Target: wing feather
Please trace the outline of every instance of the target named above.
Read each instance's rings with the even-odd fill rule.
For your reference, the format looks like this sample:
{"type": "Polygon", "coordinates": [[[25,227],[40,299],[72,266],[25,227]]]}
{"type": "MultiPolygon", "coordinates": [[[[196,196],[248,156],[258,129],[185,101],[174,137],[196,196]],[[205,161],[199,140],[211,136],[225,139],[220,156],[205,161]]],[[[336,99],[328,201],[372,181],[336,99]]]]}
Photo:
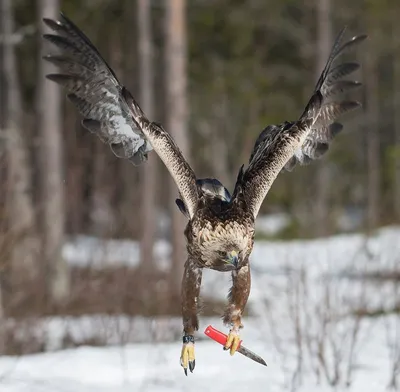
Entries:
{"type": "Polygon", "coordinates": [[[60,22],[45,18],[44,23],[58,34],[44,34],[43,38],[51,43],[58,49],[58,53],[44,56],[44,60],[51,62],[59,68],[60,73],[47,75],[47,78],[60,85],[68,91],[68,99],[73,103],[84,118],[82,125],[98,136],[103,142],[120,146],[120,152],[118,156],[129,160],[135,164],[139,164],[147,160],[147,153],[153,149],[151,145],[131,118],[128,107],[122,96],[122,86],[114,73],[88,38],[65,16],[61,14],[60,22]],[[90,124],[90,129],[86,126],[90,124]]]}
{"type": "Polygon", "coordinates": [[[341,93],[357,88],[361,86],[361,83],[357,81],[354,81],[340,80],[326,87],[322,92],[324,96],[324,98],[327,98],[339,93],[341,93]]]}
{"type": "Polygon", "coordinates": [[[128,90],[124,89],[123,95],[131,111],[134,120],[137,125],[142,131],[166,166],[173,178],[179,190],[181,196],[188,212],[190,219],[194,214],[197,206],[198,198],[198,192],[195,175],[190,166],[184,158],[182,153],[169,133],[165,131],[161,125],[154,122],[151,122],[147,119],[142,110],[128,90]]]}
{"type": "Polygon", "coordinates": [[[327,78],[329,83],[335,82],[337,80],[354,72],[359,69],[360,65],[358,63],[352,62],[350,63],[343,63],[338,65],[331,70],[328,74],[327,78]]]}
{"type": "Polygon", "coordinates": [[[162,127],[148,120],[139,106],[128,91],[119,81],[116,75],[103,58],[96,48],[79,28],[62,13],[59,21],[43,18],[44,23],[57,34],[44,34],[43,38],[53,44],[58,49],[58,53],[44,56],[44,60],[51,62],[59,68],[59,73],[49,74],[47,78],[64,87],[68,92],[67,96],[83,117],[82,125],[91,132],[97,135],[103,142],[108,144],[115,155],[121,158],[129,159],[134,165],[138,165],[146,161],[148,152],[154,149],[163,161],[176,183],[179,191],[190,217],[194,214],[197,204],[198,195],[195,175],[172,138],[162,127]]]}
{"type": "Polygon", "coordinates": [[[336,101],[330,102],[329,98],[335,94],[348,91],[361,85],[360,82],[341,80],[341,78],[350,74],[359,68],[358,63],[344,63],[334,66],[333,65],[338,56],[345,51],[363,41],[367,37],[364,35],[356,36],[341,46],[345,30],[344,28],[338,36],[333,46],[331,53],[315,87],[314,92],[303,113],[297,121],[283,123],[279,125],[271,125],[265,128],[256,141],[253,151],[250,157],[248,168],[239,176],[235,188],[233,198],[244,198],[251,213],[256,217],[263,201],[273,182],[282,169],[290,171],[298,164],[309,164],[312,160],[320,158],[329,148],[329,144],[332,140],[342,129],[342,125],[335,121],[338,117],[360,106],[357,101],[336,101]]]}

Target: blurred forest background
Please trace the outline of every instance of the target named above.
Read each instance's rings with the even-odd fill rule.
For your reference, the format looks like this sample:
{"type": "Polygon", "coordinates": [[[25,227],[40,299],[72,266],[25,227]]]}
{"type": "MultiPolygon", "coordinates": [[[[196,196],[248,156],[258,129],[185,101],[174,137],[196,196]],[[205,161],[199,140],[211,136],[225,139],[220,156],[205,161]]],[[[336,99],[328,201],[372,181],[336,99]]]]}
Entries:
{"type": "MultiPolygon", "coordinates": [[[[363,108],[343,119],[345,127],[323,160],[279,176],[262,207],[261,215],[284,216],[286,224],[272,237],[286,239],[325,236],[346,231],[370,232],[382,225],[400,224],[400,2],[392,0],[306,0],[186,0],[0,0],[0,274],[1,296],[0,317],[34,314],[114,312],[152,314],[179,313],[178,294],[184,257],[183,228],[185,223],[174,203],[177,191],[156,154],[150,154],[149,162],[139,168],[115,157],[108,147],[80,126],[80,117],[59,87],[43,78],[55,69],[41,59],[51,48],[39,38],[47,31],[41,22],[43,17],[56,18],[61,10],[85,32],[152,120],[161,122],[173,136],[199,177],[214,176],[232,190],[239,167],[247,162],[256,137],[266,125],[296,119],[304,108],[337,34],[344,25],[348,25],[347,37],[365,33],[370,37],[350,59],[362,63],[358,78],[365,86],[351,94],[363,103],[363,108]],[[138,269],[115,269],[106,273],[89,267],[77,270],[65,261],[63,250],[66,241],[82,235],[93,237],[134,240],[141,244],[138,269]],[[154,242],[161,239],[173,242],[170,270],[160,271],[153,253],[154,242]]],[[[269,238],[260,230],[257,238],[269,238]]]]}

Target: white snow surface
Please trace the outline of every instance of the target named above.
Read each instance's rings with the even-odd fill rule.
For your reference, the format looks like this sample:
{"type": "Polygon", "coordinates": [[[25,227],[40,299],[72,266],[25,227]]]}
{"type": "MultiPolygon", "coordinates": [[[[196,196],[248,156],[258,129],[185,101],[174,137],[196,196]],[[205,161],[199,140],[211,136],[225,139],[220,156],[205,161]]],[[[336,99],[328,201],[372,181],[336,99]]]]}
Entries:
{"type": "MultiPolygon", "coordinates": [[[[322,378],[320,382],[309,372],[304,372],[302,385],[292,389],[291,385],[293,374],[288,370],[292,364],[292,359],[285,361],[274,345],[268,332],[261,328],[252,328],[242,334],[246,346],[262,355],[268,363],[268,367],[264,367],[238,354],[232,357],[214,342],[202,340],[196,343],[196,367],[194,373],[185,377],[179,365],[180,343],[131,344],[123,346],[101,347],[80,347],[75,349],[18,357],[0,357],[0,392],[117,392],[146,391],[150,392],[195,391],[202,392],[208,390],[217,392],[248,391],[261,391],[280,392],[294,390],[302,392],[322,392],[347,390],[351,392],[386,392],[390,374],[390,363],[386,341],[385,326],[388,321],[397,322],[389,318],[367,322],[366,331],[372,332],[367,340],[364,336],[351,386],[347,389],[341,385],[335,389],[327,385],[322,378]]],[[[289,340],[285,343],[290,346],[289,340]]]]}
{"type": "MultiPolygon", "coordinates": [[[[398,273],[400,269],[400,228],[390,227],[377,231],[371,238],[360,234],[338,236],[310,241],[270,242],[257,242],[251,258],[252,274],[252,289],[248,305],[249,314],[243,318],[244,328],[241,335],[244,345],[264,358],[268,364],[266,368],[238,354],[232,357],[201,333],[209,323],[223,331],[227,331],[219,318],[200,318],[201,324],[196,345],[196,370],[186,378],[179,364],[181,323],[178,318],[130,318],[122,315],[117,317],[101,315],[76,318],[50,318],[37,321],[35,325],[39,334],[45,336],[47,353],[14,357],[0,357],[0,392],[47,392],[206,391],[211,391],[326,392],[331,391],[374,392],[387,391],[391,379],[393,367],[398,366],[397,381],[400,386],[400,318],[398,314],[372,318],[354,316],[356,310],[389,309],[400,304],[400,283],[393,280],[378,281],[360,278],[365,273],[398,273]],[[67,332],[76,344],[84,344],[94,337],[108,346],[104,347],[82,347],[58,351],[62,339],[67,332]]],[[[107,253],[100,254],[97,240],[83,237],[77,242],[69,243],[63,251],[69,262],[77,266],[109,267],[124,264],[136,266],[139,256],[137,244],[127,241],[104,242],[107,253]]],[[[225,299],[230,283],[230,275],[206,270],[202,294],[219,299],[225,299]]],[[[168,268],[169,246],[161,241],[155,249],[161,268],[168,268]]]]}

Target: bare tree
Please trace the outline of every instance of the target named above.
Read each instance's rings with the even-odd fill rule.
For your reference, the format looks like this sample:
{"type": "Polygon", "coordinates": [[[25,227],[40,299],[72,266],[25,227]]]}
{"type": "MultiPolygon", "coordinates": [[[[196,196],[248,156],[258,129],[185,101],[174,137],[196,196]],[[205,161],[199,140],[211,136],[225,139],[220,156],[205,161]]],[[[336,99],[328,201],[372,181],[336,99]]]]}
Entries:
{"type": "MultiPolygon", "coordinates": [[[[70,277],[67,263],[62,257],[62,247],[64,239],[64,230],[65,212],[64,208],[63,171],[62,130],[61,99],[59,87],[45,78],[46,74],[53,72],[52,66],[39,58],[39,71],[37,93],[37,121],[40,138],[40,161],[41,211],[41,220],[43,241],[42,246],[42,256],[46,271],[48,293],[52,302],[59,305],[65,302],[70,290],[70,277]]],[[[50,18],[58,18],[59,4],[58,0],[38,0],[38,7],[39,25],[43,34],[45,29],[41,19],[45,17],[50,18]]],[[[46,51],[46,43],[41,39],[41,57],[46,51]]]]}
{"type": "MultiPolygon", "coordinates": [[[[171,133],[186,159],[187,159],[189,152],[188,140],[186,131],[187,125],[187,72],[186,68],[187,64],[186,33],[186,4],[185,0],[170,0],[166,9],[166,34],[167,38],[166,47],[166,67],[165,76],[166,84],[167,130],[171,133]]],[[[184,263],[186,257],[185,250],[185,241],[183,233],[185,223],[184,218],[175,205],[175,200],[177,196],[176,185],[170,180],[170,204],[172,220],[172,241],[173,245],[171,274],[170,277],[171,289],[174,294],[179,295],[184,263]]]]}
{"type": "MultiPolygon", "coordinates": [[[[329,215],[328,211],[329,201],[329,184],[330,170],[326,158],[318,162],[316,181],[316,192],[315,215],[316,222],[315,227],[315,235],[327,235],[329,230],[329,223],[328,219],[329,215]]],[[[332,43],[332,37],[331,8],[331,0],[317,0],[317,32],[318,36],[317,41],[318,45],[316,73],[318,78],[326,63],[332,43]]]]}
{"type": "MultiPolygon", "coordinates": [[[[153,249],[156,231],[156,213],[155,202],[157,171],[157,159],[156,154],[150,154],[147,164],[142,166],[142,196],[141,209],[142,213],[141,228],[141,266],[144,271],[151,271],[153,264],[153,249]]],[[[139,45],[140,72],[140,101],[147,116],[152,119],[154,113],[154,107],[153,84],[154,77],[152,33],[151,24],[151,15],[150,0],[138,0],[138,7],[139,45]]]]}
{"type": "Polygon", "coordinates": [[[379,124],[379,120],[378,73],[376,61],[376,53],[373,49],[373,44],[372,41],[367,49],[364,68],[366,77],[366,116],[367,160],[367,225],[370,230],[376,228],[379,223],[381,195],[381,174],[380,151],[379,124]]]}
{"type": "Polygon", "coordinates": [[[0,8],[0,19],[1,23],[0,36],[0,157],[4,150],[4,143],[5,137],[4,133],[6,128],[6,121],[5,123],[6,111],[6,79],[4,73],[4,42],[6,41],[5,32],[4,28],[5,24],[3,20],[3,10],[4,6],[2,1],[0,8]]]}
{"type": "MultiPolygon", "coordinates": [[[[395,109],[393,112],[394,116],[395,149],[394,156],[394,182],[393,205],[396,218],[400,223],[400,151],[400,111],[395,109]]],[[[398,38],[400,31],[397,18],[393,13],[393,32],[394,50],[393,61],[394,91],[393,108],[400,108],[400,47],[398,43],[398,38]]]]}
{"type": "MultiPolygon", "coordinates": [[[[4,45],[1,43],[5,41],[5,31],[4,27],[5,25],[3,17],[4,17],[4,2],[2,1],[0,5],[0,19],[2,28],[0,28],[0,34],[3,38],[3,40],[0,44],[0,164],[1,166],[2,161],[1,159],[3,155],[4,149],[4,143],[6,124],[5,119],[7,107],[6,106],[5,88],[2,87],[5,85],[4,64],[4,45]]],[[[2,278],[0,281],[0,325],[5,325],[4,320],[4,307],[3,290],[3,286],[2,282],[4,273],[1,273],[0,278],[2,278]]],[[[0,353],[4,353],[5,343],[5,331],[0,327],[0,353]]],[[[2,167],[0,166],[0,185],[3,179],[2,172],[2,167]]],[[[2,195],[0,193],[0,203],[2,203],[3,199],[2,195]]],[[[2,246],[4,242],[4,238],[1,242],[2,246]]]]}
{"type": "Polygon", "coordinates": [[[8,171],[7,175],[8,181],[6,204],[7,220],[11,241],[13,241],[10,261],[12,276],[12,283],[17,283],[24,275],[31,279],[35,273],[35,258],[37,254],[37,243],[34,238],[35,218],[31,190],[31,175],[26,142],[27,138],[24,134],[22,122],[23,112],[21,95],[14,44],[12,37],[14,33],[14,18],[11,0],[1,0],[1,17],[3,54],[2,58],[3,62],[2,68],[4,75],[4,117],[3,122],[5,129],[4,134],[6,141],[6,152],[8,164],[8,171]]]}

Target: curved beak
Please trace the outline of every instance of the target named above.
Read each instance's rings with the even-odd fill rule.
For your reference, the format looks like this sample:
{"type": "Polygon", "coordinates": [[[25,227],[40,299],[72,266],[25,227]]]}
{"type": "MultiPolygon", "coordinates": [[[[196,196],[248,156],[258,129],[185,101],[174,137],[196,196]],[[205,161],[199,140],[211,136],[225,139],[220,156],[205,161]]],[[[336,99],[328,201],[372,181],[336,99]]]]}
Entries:
{"type": "Polygon", "coordinates": [[[237,251],[232,251],[228,253],[228,262],[236,267],[237,267],[238,261],[239,260],[238,253],[237,251]]]}

